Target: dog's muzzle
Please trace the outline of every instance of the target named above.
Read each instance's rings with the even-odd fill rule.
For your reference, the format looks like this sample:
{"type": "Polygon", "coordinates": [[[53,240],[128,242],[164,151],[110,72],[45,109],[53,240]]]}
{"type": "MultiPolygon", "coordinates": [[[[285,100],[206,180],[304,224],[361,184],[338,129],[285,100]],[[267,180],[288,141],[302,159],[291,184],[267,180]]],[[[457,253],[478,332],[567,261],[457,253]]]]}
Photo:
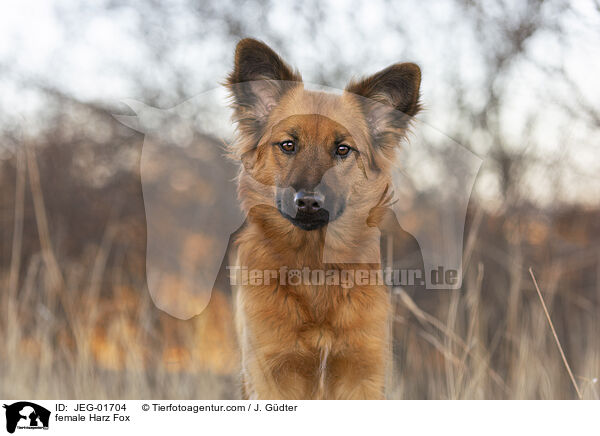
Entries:
{"type": "Polygon", "coordinates": [[[307,231],[319,229],[335,219],[340,215],[342,210],[336,202],[332,195],[318,190],[310,190],[301,189],[297,191],[290,187],[277,190],[276,201],[279,212],[294,225],[302,229],[307,231]]]}

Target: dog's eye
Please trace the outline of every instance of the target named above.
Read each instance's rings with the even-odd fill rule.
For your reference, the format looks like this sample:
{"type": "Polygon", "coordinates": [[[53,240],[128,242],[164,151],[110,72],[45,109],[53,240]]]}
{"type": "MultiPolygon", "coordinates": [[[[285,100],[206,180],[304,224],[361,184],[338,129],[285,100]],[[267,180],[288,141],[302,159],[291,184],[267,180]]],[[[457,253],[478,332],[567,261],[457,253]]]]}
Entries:
{"type": "Polygon", "coordinates": [[[339,144],[341,145],[338,145],[335,152],[337,156],[345,157],[349,155],[352,149],[347,145],[343,144],[339,144]]]}
{"type": "Polygon", "coordinates": [[[292,153],[294,152],[296,147],[295,146],[295,142],[287,140],[289,141],[283,141],[279,143],[280,148],[286,153],[292,153]]]}

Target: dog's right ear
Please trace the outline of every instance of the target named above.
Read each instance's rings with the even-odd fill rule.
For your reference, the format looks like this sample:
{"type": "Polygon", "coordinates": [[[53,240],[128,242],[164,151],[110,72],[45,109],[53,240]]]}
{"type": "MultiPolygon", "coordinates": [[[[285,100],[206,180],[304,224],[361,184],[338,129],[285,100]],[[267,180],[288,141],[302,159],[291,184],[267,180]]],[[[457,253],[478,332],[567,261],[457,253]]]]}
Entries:
{"type": "Polygon", "coordinates": [[[420,110],[421,106],[419,100],[420,94],[421,72],[419,67],[412,63],[399,63],[391,66],[369,77],[356,81],[351,81],[346,88],[347,92],[360,96],[360,102],[362,106],[375,143],[382,150],[390,152],[399,144],[399,140],[405,133],[410,124],[412,119],[420,110]]]}
{"type": "Polygon", "coordinates": [[[248,38],[240,41],[236,47],[234,65],[234,69],[228,77],[226,83],[231,93],[233,100],[234,117],[243,133],[255,137],[260,137],[269,114],[286,92],[302,80],[301,76],[282,60],[272,49],[262,42],[248,38]]]}

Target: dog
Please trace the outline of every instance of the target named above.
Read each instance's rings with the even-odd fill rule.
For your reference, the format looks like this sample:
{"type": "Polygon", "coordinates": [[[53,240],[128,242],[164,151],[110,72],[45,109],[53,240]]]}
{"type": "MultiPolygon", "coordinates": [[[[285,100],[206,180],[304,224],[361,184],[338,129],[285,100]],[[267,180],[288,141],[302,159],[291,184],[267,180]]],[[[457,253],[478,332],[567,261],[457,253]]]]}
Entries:
{"type": "MultiPolygon", "coordinates": [[[[420,109],[420,68],[412,63],[397,63],[366,78],[351,81],[341,94],[305,89],[301,75],[264,43],[253,39],[243,39],[237,44],[233,69],[225,83],[230,93],[237,136],[229,147],[229,154],[241,163],[237,183],[240,204],[247,217],[245,225],[236,234],[231,262],[236,268],[251,271],[324,271],[328,273],[366,270],[368,275],[382,270],[380,231],[390,224],[389,205],[393,198],[391,176],[397,149],[406,136],[412,118],[420,109]]],[[[291,281],[279,274],[270,280],[253,280],[235,287],[235,324],[241,351],[242,395],[247,399],[383,399],[390,360],[390,328],[391,306],[389,289],[384,284],[371,282],[349,287],[335,281],[291,281]]]]}

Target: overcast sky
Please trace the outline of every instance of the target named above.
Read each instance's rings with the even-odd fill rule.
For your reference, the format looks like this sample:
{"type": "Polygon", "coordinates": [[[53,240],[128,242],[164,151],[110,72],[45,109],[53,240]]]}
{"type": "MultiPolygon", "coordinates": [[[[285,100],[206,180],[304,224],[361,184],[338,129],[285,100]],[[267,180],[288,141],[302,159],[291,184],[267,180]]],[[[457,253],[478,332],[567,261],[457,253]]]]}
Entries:
{"type": "MultiPolygon", "coordinates": [[[[151,83],[166,96],[167,106],[177,104],[180,97],[190,98],[218,86],[231,67],[235,42],[210,20],[206,20],[206,29],[199,28],[204,22],[197,12],[191,14],[180,1],[169,2],[164,24],[154,23],[148,38],[154,38],[169,47],[162,65],[153,58],[147,44],[140,43],[138,13],[128,8],[105,11],[98,5],[87,9],[84,2],[48,0],[2,1],[0,8],[0,67],[5,73],[1,85],[2,99],[1,108],[6,115],[29,110],[40,102],[35,92],[26,91],[22,85],[31,80],[40,80],[84,100],[101,101],[110,106],[126,97],[141,98],[138,82],[151,83]],[[185,95],[174,97],[171,77],[178,72],[186,77],[185,95]]],[[[325,24],[313,29],[310,22],[302,18],[303,8],[292,8],[282,1],[267,11],[260,11],[247,1],[237,8],[251,34],[281,48],[286,59],[302,71],[305,81],[318,83],[326,76],[330,85],[341,88],[349,78],[374,72],[392,63],[407,60],[418,62],[423,72],[422,92],[426,110],[419,118],[440,131],[452,131],[452,107],[455,97],[449,83],[449,74],[458,74],[463,81],[474,84],[464,96],[476,104],[480,90],[477,86],[482,74],[477,31],[449,1],[437,1],[424,6],[415,1],[395,2],[393,9],[377,0],[372,2],[331,2],[322,8],[325,24]]],[[[530,61],[523,61],[510,70],[511,92],[503,110],[504,133],[514,148],[524,147],[520,133],[531,113],[540,114],[536,134],[542,147],[540,153],[562,153],[567,146],[575,149],[570,157],[577,166],[571,177],[573,185],[588,198],[598,195],[600,160],[598,152],[600,141],[598,130],[590,131],[583,121],[564,124],[564,113],[543,101],[549,94],[561,97],[562,87],[530,61]]],[[[600,108],[600,16],[590,1],[574,2],[574,9],[559,20],[566,34],[561,42],[551,31],[538,35],[528,42],[527,51],[530,58],[550,67],[564,67],[578,84],[589,104],[600,108]]],[[[526,13],[515,2],[515,14],[526,13]]],[[[487,151],[483,145],[477,152],[484,155],[487,151]]]]}

